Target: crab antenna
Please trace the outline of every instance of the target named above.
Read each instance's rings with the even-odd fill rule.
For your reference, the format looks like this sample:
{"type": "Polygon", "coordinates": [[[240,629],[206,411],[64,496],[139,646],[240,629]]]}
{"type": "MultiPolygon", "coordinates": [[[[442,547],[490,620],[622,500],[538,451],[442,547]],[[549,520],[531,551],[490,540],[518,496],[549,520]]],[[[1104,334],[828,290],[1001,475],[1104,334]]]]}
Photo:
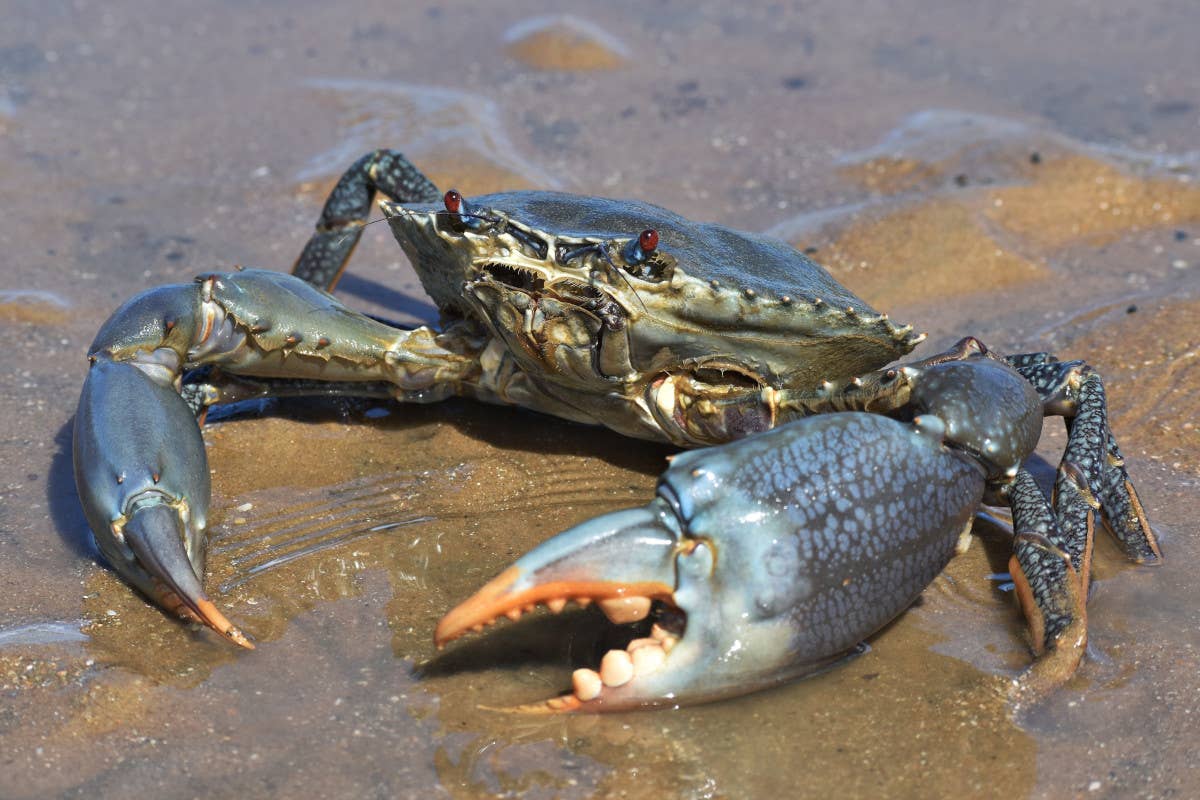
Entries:
{"type": "Polygon", "coordinates": [[[620,277],[633,294],[645,313],[647,310],[636,289],[629,280],[626,274],[613,260],[607,249],[597,244],[598,249],[604,260],[611,267],[612,271],[620,277]]]}
{"type": "MultiPolygon", "coordinates": [[[[362,229],[370,225],[387,221],[387,217],[381,217],[377,219],[367,221],[356,227],[352,227],[335,242],[334,247],[341,246],[348,238],[360,235],[362,229]]],[[[238,267],[239,271],[243,268],[238,267]]]]}
{"type": "Polygon", "coordinates": [[[619,276],[625,283],[638,301],[644,312],[646,308],[636,289],[629,281],[625,273],[612,259],[606,248],[600,242],[580,246],[570,251],[559,249],[556,254],[557,261],[561,264],[566,264],[573,260],[589,253],[594,253],[600,256],[605,263],[611,268],[612,272],[619,276]]]}

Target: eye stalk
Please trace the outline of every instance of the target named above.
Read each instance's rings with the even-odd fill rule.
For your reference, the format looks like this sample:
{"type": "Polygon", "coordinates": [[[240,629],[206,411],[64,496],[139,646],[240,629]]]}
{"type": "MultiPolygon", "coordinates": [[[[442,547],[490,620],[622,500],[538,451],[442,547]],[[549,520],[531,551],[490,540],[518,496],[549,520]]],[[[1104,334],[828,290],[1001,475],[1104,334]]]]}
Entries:
{"type": "Polygon", "coordinates": [[[454,189],[450,189],[443,195],[443,202],[446,210],[456,223],[474,230],[480,230],[491,220],[474,212],[461,193],[454,189]]]}
{"type": "Polygon", "coordinates": [[[657,249],[659,242],[659,234],[655,229],[649,228],[642,231],[637,238],[630,241],[625,248],[623,255],[627,263],[631,265],[639,265],[645,262],[657,249]]]}

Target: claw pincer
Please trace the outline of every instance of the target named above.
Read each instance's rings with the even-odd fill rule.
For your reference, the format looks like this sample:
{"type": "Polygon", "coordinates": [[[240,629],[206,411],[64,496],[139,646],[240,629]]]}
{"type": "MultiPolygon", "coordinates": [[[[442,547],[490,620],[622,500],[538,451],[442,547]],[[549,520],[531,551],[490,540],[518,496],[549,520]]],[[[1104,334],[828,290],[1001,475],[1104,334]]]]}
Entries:
{"type": "MultiPolygon", "coordinates": [[[[845,413],[814,417],[725,446],[680,454],[660,479],[657,497],[647,506],[592,519],[544,543],[447,616],[437,631],[442,643],[512,608],[558,599],[648,596],[657,601],[659,640],[669,642],[665,658],[649,660],[650,669],[609,680],[602,665],[599,681],[577,676],[575,693],[546,702],[545,710],[610,709],[704,701],[748,692],[818,670],[838,659],[906,608],[948,562],[983,493],[985,473],[972,459],[944,445],[939,424],[914,425],[872,415],[845,413]]],[[[636,639],[629,660],[637,666],[639,649],[650,645],[636,639]]]]}
{"type": "MultiPolygon", "coordinates": [[[[428,384],[471,370],[471,360],[441,349],[427,330],[403,331],[350,311],[329,295],[290,275],[249,270],[238,273],[203,275],[193,283],[161,287],[138,295],[119,308],[100,330],[90,350],[91,369],[84,383],[74,429],[74,459],[77,488],[99,549],[117,571],[150,598],[185,617],[203,623],[245,648],[253,645],[210,601],[203,591],[206,516],[210,497],[209,471],[195,413],[180,394],[184,371],[199,366],[217,366],[234,375],[313,382],[366,394],[358,386],[386,384],[397,394],[409,391],[424,401],[441,397],[428,384]]],[[[217,394],[203,402],[225,402],[233,398],[217,394]]]]}
{"type": "Polygon", "coordinates": [[[205,539],[210,483],[203,442],[194,415],[175,387],[183,359],[174,347],[193,336],[187,329],[195,316],[188,311],[194,287],[166,287],[146,293],[128,302],[99,333],[90,351],[91,367],[84,385],[74,426],[73,441],[75,474],[82,504],[99,549],[118,572],[151,599],[183,616],[206,625],[246,648],[254,646],[215,606],[203,591],[205,539]]]}
{"type": "Polygon", "coordinates": [[[74,428],[74,463],[81,500],[99,549],[114,568],[148,597],[186,617],[205,624],[242,646],[253,648],[252,643],[207,599],[198,576],[203,575],[206,515],[210,493],[208,472],[199,430],[188,406],[173,390],[158,383],[131,364],[98,358],[86,380],[74,428]],[[164,447],[165,438],[175,439],[164,447]]]}

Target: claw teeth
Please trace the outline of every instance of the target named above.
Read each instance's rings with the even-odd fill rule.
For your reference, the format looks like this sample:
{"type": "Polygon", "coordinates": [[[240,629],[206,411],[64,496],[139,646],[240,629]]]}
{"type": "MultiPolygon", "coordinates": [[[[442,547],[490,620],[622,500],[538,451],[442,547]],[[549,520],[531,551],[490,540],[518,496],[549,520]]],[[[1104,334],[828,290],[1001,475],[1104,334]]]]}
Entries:
{"type": "Polygon", "coordinates": [[[650,598],[642,596],[626,596],[628,597],[607,598],[598,601],[598,605],[611,622],[615,624],[623,624],[636,621],[645,618],[650,611],[651,603],[650,598]]]}
{"type": "Polygon", "coordinates": [[[660,646],[643,646],[632,652],[631,657],[633,669],[635,676],[641,676],[655,671],[660,668],[665,661],[666,651],[660,646]]]}
{"type": "Polygon", "coordinates": [[[577,597],[573,600],[581,607],[586,607],[591,604],[593,598],[587,597],[577,597]]]}
{"type": "Polygon", "coordinates": [[[592,669],[582,668],[574,671],[572,675],[572,685],[575,696],[582,701],[587,701],[597,698],[601,692],[603,684],[600,674],[592,669]]]}
{"type": "Polygon", "coordinates": [[[634,674],[633,660],[626,650],[610,650],[604,656],[601,662],[599,675],[604,685],[610,687],[617,687],[623,685],[633,678],[634,674]]]}
{"type": "Polygon", "coordinates": [[[519,619],[522,614],[522,610],[518,608],[512,608],[505,612],[505,616],[510,620],[515,621],[519,619]]]}
{"type": "Polygon", "coordinates": [[[560,613],[565,607],[567,603],[566,598],[556,598],[547,601],[546,606],[554,613],[560,613]]]}
{"type": "Polygon", "coordinates": [[[677,637],[656,624],[652,628],[650,637],[635,639],[624,650],[614,649],[605,653],[598,670],[583,668],[575,670],[572,674],[572,694],[559,699],[573,698],[578,702],[589,702],[599,697],[605,687],[614,688],[622,686],[637,677],[645,676],[662,668],[666,661],[667,655],[678,641],[677,637]]]}
{"type": "Polygon", "coordinates": [[[651,629],[651,638],[662,646],[665,652],[670,653],[678,640],[675,636],[657,624],[654,624],[651,629]]]}

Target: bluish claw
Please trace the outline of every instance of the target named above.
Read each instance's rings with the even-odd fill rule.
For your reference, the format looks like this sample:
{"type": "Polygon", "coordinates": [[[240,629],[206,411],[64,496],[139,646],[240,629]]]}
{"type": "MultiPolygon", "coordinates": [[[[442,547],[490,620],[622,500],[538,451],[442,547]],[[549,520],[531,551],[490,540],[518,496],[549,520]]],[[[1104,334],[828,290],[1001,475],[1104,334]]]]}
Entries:
{"type": "Polygon", "coordinates": [[[678,455],[660,480],[657,496],[647,507],[617,512],[585,522],[540,545],[444,618],[436,634],[441,644],[502,615],[514,617],[538,602],[557,610],[570,599],[596,600],[614,621],[627,622],[656,613],[652,636],[606,654],[598,670],[577,670],[572,693],[521,710],[607,710],[705,701],[745,693],[820,670],[849,651],[905,609],[948,562],[982,495],[985,474],[975,461],[943,445],[941,420],[921,417],[912,424],[865,414],[833,414],[810,418],[732,444],[678,455]]]}
{"type": "Polygon", "coordinates": [[[199,430],[185,401],[171,388],[155,380],[134,364],[100,357],[93,364],[84,386],[74,428],[74,466],[82,504],[99,548],[113,567],[147,596],[164,607],[210,627],[241,646],[253,649],[253,644],[207,598],[200,579],[204,564],[204,532],[210,492],[209,475],[199,430]]]}

